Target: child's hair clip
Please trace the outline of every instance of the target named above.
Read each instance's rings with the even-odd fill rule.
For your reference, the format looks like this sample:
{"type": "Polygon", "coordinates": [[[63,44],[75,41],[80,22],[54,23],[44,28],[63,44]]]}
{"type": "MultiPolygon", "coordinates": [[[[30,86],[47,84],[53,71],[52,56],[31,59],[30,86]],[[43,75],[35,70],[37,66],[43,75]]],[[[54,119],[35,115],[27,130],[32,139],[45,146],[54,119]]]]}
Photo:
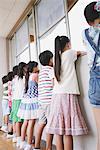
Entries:
{"type": "Polygon", "coordinates": [[[98,1],[94,7],[94,9],[98,12],[100,12],[100,1],[98,1]]]}

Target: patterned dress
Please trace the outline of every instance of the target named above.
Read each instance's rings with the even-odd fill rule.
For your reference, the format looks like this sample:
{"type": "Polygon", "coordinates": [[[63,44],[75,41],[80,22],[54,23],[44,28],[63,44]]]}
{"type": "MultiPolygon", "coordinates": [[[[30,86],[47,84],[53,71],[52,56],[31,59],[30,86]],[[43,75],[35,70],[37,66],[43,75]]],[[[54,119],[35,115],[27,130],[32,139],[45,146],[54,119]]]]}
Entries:
{"type": "Polygon", "coordinates": [[[31,119],[37,119],[37,113],[39,105],[38,104],[38,85],[36,81],[37,81],[38,75],[37,73],[32,73],[29,78],[28,87],[27,93],[25,94],[24,95],[19,108],[18,113],[17,115],[22,119],[28,120],[31,119]]]}

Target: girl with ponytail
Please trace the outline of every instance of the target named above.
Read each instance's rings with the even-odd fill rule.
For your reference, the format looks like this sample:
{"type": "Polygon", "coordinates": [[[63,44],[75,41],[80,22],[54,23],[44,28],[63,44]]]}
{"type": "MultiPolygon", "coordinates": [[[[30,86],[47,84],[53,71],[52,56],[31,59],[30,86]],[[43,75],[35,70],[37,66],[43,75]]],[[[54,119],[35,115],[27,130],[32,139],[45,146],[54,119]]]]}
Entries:
{"type": "Polygon", "coordinates": [[[29,150],[31,150],[32,146],[31,145],[32,143],[33,131],[35,123],[35,121],[37,118],[38,102],[37,103],[38,93],[38,63],[33,61],[31,61],[28,63],[27,70],[25,77],[25,91],[24,98],[23,96],[18,112],[17,116],[21,118],[21,119],[25,119],[24,120],[21,130],[21,138],[20,149],[29,150]],[[26,131],[27,129],[27,142],[25,141],[26,131]]]}
{"type": "Polygon", "coordinates": [[[88,130],[85,122],[83,117],[81,113],[80,107],[78,101],[78,95],[80,95],[75,68],[75,61],[77,60],[77,56],[83,55],[86,53],[78,51],[76,51],[72,50],[70,40],[68,37],[64,36],[57,36],[55,39],[55,64],[54,68],[55,74],[55,82],[54,86],[52,99],[51,104],[50,116],[48,121],[47,128],[47,132],[50,134],[55,134],[56,136],[56,144],[57,150],[73,150],[73,136],[79,135],[83,135],[88,133],[88,130]]]}

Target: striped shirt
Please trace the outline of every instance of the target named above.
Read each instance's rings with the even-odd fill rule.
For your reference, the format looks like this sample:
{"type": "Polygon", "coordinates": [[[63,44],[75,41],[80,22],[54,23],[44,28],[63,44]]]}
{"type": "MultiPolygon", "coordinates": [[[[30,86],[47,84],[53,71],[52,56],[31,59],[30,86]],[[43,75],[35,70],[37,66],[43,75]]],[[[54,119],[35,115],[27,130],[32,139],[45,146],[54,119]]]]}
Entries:
{"type": "Polygon", "coordinates": [[[3,100],[8,100],[9,99],[8,94],[8,83],[4,83],[6,84],[3,84],[3,100]]]}
{"type": "Polygon", "coordinates": [[[38,90],[38,99],[41,105],[47,105],[51,103],[51,99],[53,90],[53,82],[54,74],[53,67],[47,66],[43,66],[39,74],[38,90]]]}

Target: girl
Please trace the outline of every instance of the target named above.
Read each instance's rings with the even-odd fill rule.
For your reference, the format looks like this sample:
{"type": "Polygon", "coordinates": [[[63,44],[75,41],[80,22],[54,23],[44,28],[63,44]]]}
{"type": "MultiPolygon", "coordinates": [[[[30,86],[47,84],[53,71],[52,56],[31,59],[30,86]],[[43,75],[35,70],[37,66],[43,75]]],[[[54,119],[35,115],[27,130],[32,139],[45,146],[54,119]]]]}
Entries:
{"type": "Polygon", "coordinates": [[[55,65],[54,69],[55,73],[55,82],[54,86],[52,99],[51,104],[50,117],[48,121],[47,128],[47,132],[51,134],[56,134],[56,144],[57,150],[73,150],[73,136],[87,134],[87,128],[84,120],[82,116],[80,108],[78,102],[78,95],[80,94],[75,70],[75,61],[77,60],[77,56],[81,55],[81,52],[77,52],[71,49],[71,45],[70,41],[67,36],[63,36],[59,37],[58,35],[55,40],[55,65]]]}
{"type": "Polygon", "coordinates": [[[96,2],[93,2],[87,5],[84,11],[84,14],[87,22],[90,26],[90,28],[85,30],[83,33],[83,40],[88,51],[88,63],[90,67],[90,73],[89,90],[89,95],[90,101],[93,111],[96,123],[97,129],[98,139],[97,150],[100,150],[100,117],[99,119],[100,111],[100,77],[99,79],[100,75],[100,1],[96,2]]]}
{"type": "Polygon", "coordinates": [[[9,120],[8,127],[8,131],[7,138],[12,138],[13,136],[13,128],[11,115],[12,103],[12,82],[13,76],[13,72],[9,72],[7,76],[8,78],[8,102],[10,111],[9,120]]]}
{"type": "MultiPolygon", "coordinates": [[[[14,80],[15,82],[18,77],[18,66],[14,66],[13,69],[13,74],[12,87],[12,105],[14,100],[15,90],[16,89],[15,86],[14,82],[15,84],[14,80]]],[[[13,123],[13,140],[11,140],[15,143],[17,141],[16,134],[16,127],[15,126],[16,124],[13,120],[13,112],[11,112],[11,115],[13,123]]]]}
{"type": "Polygon", "coordinates": [[[13,121],[15,124],[16,132],[17,142],[16,146],[18,147],[20,144],[21,129],[22,121],[17,115],[18,111],[21,101],[22,98],[24,93],[25,88],[24,75],[25,77],[26,67],[26,63],[22,62],[21,62],[18,67],[18,75],[14,80],[14,86],[13,97],[12,112],[12,117],[13,121]]]}
{"type": "Polygon", "coordinates": [[[21,137],[22,143],[21,141],[20,147],[21,149],[24,148],[24,150],[31,150],[32,146],[31,145],[32,143],[33,131],[35,123],[35,121],[37,118],[38,102],[37,104],[38,100],[37,102],[38,94],[38,63],[33,61],[31,62],[29,62],[28,67],[27,74],[26,72],[25,88],[25,94],[23,99],[21,103],[19,108],[18,115],[21,119],[24,119],[24,122],[21,129],[21,137]],[[26,133],[26,129],[27,131],[27,143],[26,145],[25,139],[26,133]]]}
{"type": "Polygon", "coordinates": [[[4,124],[1,128],[2,131],[4,132],[8,132],[8,125],[9,115],[10,111],[8,103],[8,80],[7,76],[5,76],[2,78],[3,88],[3,96],[2,105],[3,117],[4,123],[3,121],[4,124]]]}

